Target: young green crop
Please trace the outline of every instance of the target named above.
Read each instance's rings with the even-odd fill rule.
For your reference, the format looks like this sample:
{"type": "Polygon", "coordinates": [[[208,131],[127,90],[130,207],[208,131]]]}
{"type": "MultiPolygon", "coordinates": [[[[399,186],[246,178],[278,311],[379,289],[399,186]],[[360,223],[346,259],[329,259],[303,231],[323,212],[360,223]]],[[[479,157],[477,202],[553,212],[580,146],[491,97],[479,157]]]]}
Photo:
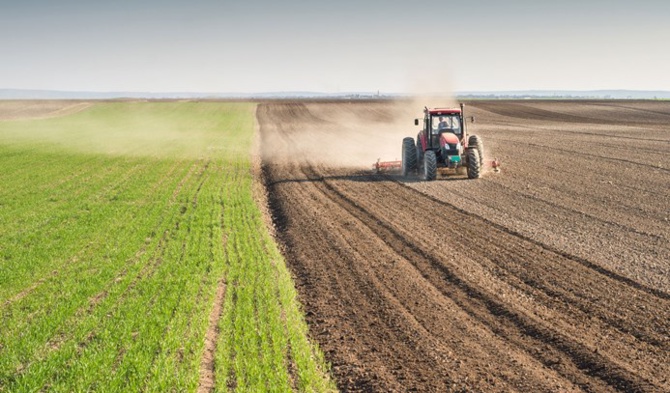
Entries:
{"type": "Polygon", "coordinates": [[[322,355],[307,339],[307,330],[286,265],[266,229],[252,194],[251,144],[255,123],[252,103],[104,103],[67,117],[38,120],[0,121],[0,258],[0,391],[197,391],[204,360],[206,332],[216,327],[216,351],[212,372],[215,391],[333,391],[322,355]],[[222,311],[214,327],[209,324],[219,285],[226,285],[222,311]]]}

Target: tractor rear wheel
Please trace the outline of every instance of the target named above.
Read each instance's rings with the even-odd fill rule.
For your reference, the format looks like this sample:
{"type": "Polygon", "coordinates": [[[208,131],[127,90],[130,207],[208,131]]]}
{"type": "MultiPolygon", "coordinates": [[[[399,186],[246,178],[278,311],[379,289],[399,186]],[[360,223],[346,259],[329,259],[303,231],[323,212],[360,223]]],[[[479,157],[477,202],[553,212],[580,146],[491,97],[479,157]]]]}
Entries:
{"type": "Polygon", "coordinates": [[[466,153],[467,163],[467,174],[469,179],[476,179],[480,177],[481,173],[481,166],[480,157],[479,153],[476,148],[468,148],[466,153]]]}
{"type": "Polygon", "coordinates": [[[416,151],[413,138],[409,137],[403,139],[402,146],[402,159],[401,168],[402,176],[407,177],[412,170],[416,169],[417,161],[416,155],[416,151]]]}
{"type": "Polygon", "coordinates": [[[436,157],[435,152],[431,150],[427,150],[424,154],[423,168],[424,172],[424,180],[431,181],[436,179],[437,171],[437,161],[436,157]]]}
{"type": "Polygon", "coordinates": [[[479,156],[480,166],[484,161],[484,153],[483,140],[479,137],[476,135],[471,135],[468,140],[468,147],[477,149],[479,156]]]}

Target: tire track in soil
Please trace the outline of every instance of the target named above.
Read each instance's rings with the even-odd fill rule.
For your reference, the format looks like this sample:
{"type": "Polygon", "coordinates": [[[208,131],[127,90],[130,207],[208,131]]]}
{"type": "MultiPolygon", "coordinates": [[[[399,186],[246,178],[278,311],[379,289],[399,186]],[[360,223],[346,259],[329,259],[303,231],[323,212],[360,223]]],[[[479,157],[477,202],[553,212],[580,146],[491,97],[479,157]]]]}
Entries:
{"type": "MultiPolygon", "coordinates": [[[[647,108],[618,105],[612,101],[596,101],[582,102],[558,101],[532,100],[523,102],[511,100],[509,101],[499,100],[487,101],[472,101],[472,107],[509,119],[520,119],[525,121],[573,123],[585,124],[620,125],[624,123],[629,125],[666,126],[670,112],[666,112],[647,108]],[[600,112],[586,114],[566,113],[560,111],[576,107],[578,105],[586,109],[589,105],[599,107],[600,112]],[[612,110],[618,108],[623,110],[612,110]]],[[[636,101],[637,105],[652,107],[664,106],[665,111],[668,107],[662,102],[636,101]]]]}
{"type": "Polygon", "coordinates": [[[529,120],[550,121],[557,121],[579,123],[614,124],[618,122],[567,114],[533,107],[522,104],[514,104],[513,110],[509,109],[510,104],[506,102],[502,104],[494,102],[480,102],[475,104],[476,107],[482,109],[500,116],[529,120]]]}
{"type": "MultiPolygon", "coordinates": [[[[580,369],[585,369],[587,373],[593,373],[609,383],[619,387],[626,391],[645,391],[644,386],[650,385],[647,381],[627,374],[625,370],[615,364],[609,365],[607,373],[599,373],[601,366],[609,362],[604,359],[599,359],[576,343],[572,343],[568,338],[561,337],[561,333],[539,325],[496,300],[494,294],[486,294],[482,289],[471,286],[463,279],[457,276],[441,263],[438,256],[423,253],[421,248],[415,250],[420,257],[426,259],[433,269],[442,271],[444,277],[438,277],[434,283],[437,287],[445,279],[462,290],[459,303],[464,310],[469,308],[465,303],[474,298],[480,300],[486,307],[489,314],[494,314],[511,320],[521,332],[535,338],[541,337],[541,344],[549,344],[566,353],[580,369]]],[[[367,217],[361,219],[377,234],[384,239],[392,248],[401,253],[413,248],[413,243],[394,229],[401,226],[384,226],[379,223],[387,222],[369,213],[381,210],[364,208],[324,182],[327,187],[350,205],[344,209],[350,211],[356,209],[367,217]],[[388,238],[394,238],[401,245],[392,245],[388,238]]],[[[574,296],[567,298],[565,292],[544,285],[540,277],[525,278],[531,287],[538,287],[544,290],[549,297],[560,298],[567,304],[574,304],[587,315],[595,313],[592,306],[590,310],[574,296]]],[[[651,341],[652,345],[663,345],[663,340],[656,335],[649,338],[643,333],[639,333],[624,325],[619,321],[613,320],[605,307],[595,314],[608,316],[607,323],[622,330],[628,334],[638,335],[638,339],[651,341]]],[[[443,213],[440,218],[445,217],[445,225],[449,222],[465,222],[469,217],[455,217],[449,218],[443,213]]],[[[470,240],[471,248],[479,233],[483,233],[487,229],[482,227],[482,231],[473,231],[464,242],[470,240]]],[[[486,322],[488,315],[477,317],[472,313],[474,317],[495,329],[495,323],[486,322]]],[[[521,268],[516,271],[510,271],[513,277],[523,277],[525,272],[521,268]]],[[[551,358],[541,360],[548,365],[562,362],[551,358]]],[[[497,246],[499,254],[507,241],[501,241],[497,246]]],[[[527,349],[533,347],[527,342],[519,346],[527,349]]],[[[417,256],[403,255],[409,260],[417,260],[417,256]]],[[[507,256],[514,257],[515,250],[509,250],[507,256]]],[[[386,194],[400,194],[397,189],[386,194]]],[[[478,244],[476,248],[484,249],[485,244],[478,244]]],[[[454,298],[453,293],[445,292],[446,296],[454,298]]],[[[408,200],[417,199],[409,196],[400,200],[408,200]]],[[[493,239],[498,239],[504,236],[497,234],[493,239]]],[[[466,225],[458,231],[468,230],[466,225]]],[[[588,385],[587,379],[581,384],[588,385]]],[[[589,271],[579,275],[589,275],[589,271]]],[[[646,314],[646,319],[653,317],[646,314]]],[[[570,266],[569,271],[576,270],[570,266]]],[[[438,226],[442,223],[433,223],[438,226]]],[[[518,334],[512,332],[508,335],[518,334]]],[[[526,254],[524,258],[531,256],[526,254]]],[[[608,282],[608,286],[614,285],[608,282]]]]}
{"type": "Polygon", "coordinates": [[[200,365],[199,380],[197,392],[202,393],[213,392],[215,388],[215,359],[216,345],[220,332],[218,326],[223,310],[223,305],[225,298],[226,286],[224,277],[219,281],[214,301],[214,305],[210,313],[208,328],[205,337],[205,346],[200,365]]]}
{"type": "MultiPolygon", "coordinates": [[[[629,232],[633,234],[646,237],[650,240],[658,243],[657,247],[667,249],[668,245],[664,243],[667,240],[660,235],[640,230],[631,226],[599,217],[589,212],[590,210],[585,208],[582,210],[569,206],[565,206],[559,203],[539,197],[533,194],[517,192],[520,198],[531,200],[539,204],[545,205],[555,211],[563,211],[578,214],[586,218],[590,221],[599,223],[603,226],[610,226],[618,228],[620,232],[629,232]]],[[[547,186],[546,188],[551,190],[555,188],[547,186]]],[[[487,206],[491,208],[496,208],[492,205],[487,206]]],[[[488,202],[482,202],[483,206],[488,202]]],[[[503,185],[497,185],[503,187],[503,185]]]]}
{"type": "MultiPolygon", "coordinates": [[[[331,363],[340,389],[348,391],[402,391],[414,388],[420,391],[476,390],[493,391],[546,391],[569,390],[600,391],[664,391],[670,388],[668,383],[670,302],[665,293],[652,290],[590,262],[573,257],[391,180],[296,161],[284,165],[265,163],[264,172],[277,228],[303,302],[311,331],[331,363]]],[[[261,130],[269,123],[289,144],[300,124],[291,117],[283,117],[273,110],[286,104],[262,104],[258,111],[261,130]]],[[[305,105],[291,110],[310,110],[305,105]]]]}
{"type": "MultiPolygon", "coordinates": [[[[618,158],[595,154],[587,153],[580,153],[584,156],[592,158],[592,159],[609,161],[613,163],[625,163],[632,164],[638,166],[650,168],[654,170],[662,171],[666,172],[670,172],[670,169],[649,164],[622,158],[618,158]]],[[[559,148],[554,146],[550,146],[533,143],[519,140],[514,142],[518,144],[523,144],[527,146],[539,148],[547,150],[560,152],[566,154],[573,154],[574,151],[566,149],[559,148]]]]}
{"type": "MultiPolygon", "coordinates": [[[[548,132],[553,132],[566,134],[570,134],[578,136],[586,136],[586,135],[609,140],[614,139],[622,139],[631,140],[639,142],[650,142],[666,144],[670,144],[670,140],[660,139],[644,138],[622,135],[613,135],[601,133],[581,131],[571,131],[555,129],[547,128],[543,128],[543,131],[548,132]]],[[[493,139],[491,136],[486,139],[493,139]]],[[[522,127],[525,128],[532,128],[530,127],[522,127]]]]}
{"type": "MultiPolygon", "coordinates": [[[[402,281],[382,282],[374,268],[365,263],[383,265],[385,258],[399,259],[382,243],[380,252],[362,249],[352,239],[362,236],[369,237],[373,235],[367,227],[358,224],[326,193],[315,193],[308,185],[294,195],[296,200],[311,199],[320,206],[336,212],[335,217],[325,217],[324,229],[298,234],[306,242],[331,244],[335,252],[325,265],[310,265],[297,261],[294,270],[307,292],[322,291],[318,284],[326,280],[330,290],[322,295],[333,309],[313,321],[317,326],[319,341],[325,340],[336,346],[321,346],[332,359],[341,389],[355,391],[401,391],[406,387],[417,387],[422,391],[441,391],[446,386],[472,389],[474,385],[468,385],[468,372],[461,376],[451,373],[440,364],[449,361],[450,348],[427,333],[444,325],[455,325],[452,321],[439,318],[426,328],[427,320],[432,319],[434,308],[425,306],[426,299],[419,299],[431,288],[413,289],[406,288],[420,279],[416,272],[409,271],[414,280],[404,280],[396,275],[396,279],[402,281]],[[346,234],[328,230],[332,225],[348,227],[351,232],[346,234]],[[423,325],[417,321],[417,308],[423,308],[423,325]],[[401,303],[398,298],[408,296],[412,300],[401,303]],[[389,291],[389,287],[396,287],[396,291],[389,291]],[[413,308],[413,313],[406,309],[413,308]]],[[[298,227],[307,226],[315,210],[311,209],[304,217],[294,214],[284,215],[298,227]]],[[[319,260],[322,250],[305,250],[309,260],[319,260]]],[[[285,237],[289,255],[297,248],[293,237],[285,237]]],[[[438,309],[448,309],[444,299],[438,298],[438,309]]],[[[294,201],[289,201],[282,209],[289,209],[294,201]]],[[[309,303],[311,299],[303,299],[303,303],[309,303]]],[[[308,319],[315,316],[308,311],[308,319]]],[[[464,362],[454,357],[453,361],[464,362]]],[[[295,257],[302,259],[304,255],[295,257]]]]}

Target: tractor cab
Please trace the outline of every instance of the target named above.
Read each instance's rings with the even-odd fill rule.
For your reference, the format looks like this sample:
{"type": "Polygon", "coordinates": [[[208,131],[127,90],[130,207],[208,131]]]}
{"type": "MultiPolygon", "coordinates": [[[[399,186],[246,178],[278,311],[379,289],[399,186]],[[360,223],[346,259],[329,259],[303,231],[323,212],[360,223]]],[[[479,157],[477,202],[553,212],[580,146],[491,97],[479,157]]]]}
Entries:
{"type": "MultiPolygon", "coordinates": [[[[460,162],[460,158],[455,158],[455,156],[461,157],[464,144],[465,133],[463,121],[463,114],[461,108],[436,108],[432,109],[424,108],[423,128],[417,136],[416,144],[418,159],[422,156],[425,151],[430,150],[434,151],[439,161],[444,162],[448,167],[452,163],[460,162]],[[448,157],[454,157],[451,161],[448,157]]],[[[415,125],[419,125],[419,119],[415,119],[415,125]]]]}
{"type": "Polygon", "coordinates": [[[440,113],[436,114],[427,114],[429,127],[426,127],[430,136],[430,142],[428,148],[433,149],[438,149],[437,154],[443,153],[446,155],[460,155],[460,151],[451,151],[460,149],[462,133],[460,113],[440,113]]]}
{"type": "Polygon", "coordinates": [[[439,135],[440,133],[449,132],[453,133],[458,136],[462,135],[461,121],[460,114],[450,113],[448,114],[431,114],[429,121],[431,132],[434,135],[439,135]]]}

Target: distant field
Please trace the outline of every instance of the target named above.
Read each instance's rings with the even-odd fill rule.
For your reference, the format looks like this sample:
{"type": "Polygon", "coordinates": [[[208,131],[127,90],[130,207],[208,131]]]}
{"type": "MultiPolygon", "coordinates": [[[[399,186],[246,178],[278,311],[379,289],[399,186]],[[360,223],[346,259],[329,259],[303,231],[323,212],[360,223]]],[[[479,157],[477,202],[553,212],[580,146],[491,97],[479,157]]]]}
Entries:
{"type": "MultiPolygon", "coordinates": [[[[322,355],[306,339],[307,327],[299,310],[290,276],[254,202],[251,151],[255,124],[253,104],[215,103],[107,103],[90,106],[72,115],[43,118],[41,110],[36,119],[0,120],[0,351],[0,391],[227,391],[253,391],[278,390],[322,391],[331,389],[322,355]]],[[[48,114],[63,109],[48,107],[48,114]]]]}
{"type": "Polygon", "coordinates": [[[24,101],[18,100],[10,101],[0,101],[0,120],[6,120],[29,119],[54,117],[68,115],[85,109],[93,105],[87,102],[63,100],[44,100],[24,101]]]}

